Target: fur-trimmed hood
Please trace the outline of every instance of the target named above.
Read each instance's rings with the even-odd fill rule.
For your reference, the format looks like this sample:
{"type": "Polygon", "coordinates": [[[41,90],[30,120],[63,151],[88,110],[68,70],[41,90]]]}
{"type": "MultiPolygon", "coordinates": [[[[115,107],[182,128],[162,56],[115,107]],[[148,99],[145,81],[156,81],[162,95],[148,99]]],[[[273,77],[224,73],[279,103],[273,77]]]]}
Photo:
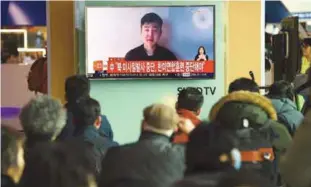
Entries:
{"type": "Polygon", "coordinates": [[[209,115],[209,120],[211,120],[211,121],[216,119],[219,112],[225,105],[226,104],[232,102],[236,102],[247,103],[258,106],[259,107],[266,112],[270,119],[273,120],[277,120],[277,114],[270,100],[264,96],[263,96],[258,93],[251,92],[247,91],[238,91],[231,93],[221,98],[212,108],[209,115]]]}

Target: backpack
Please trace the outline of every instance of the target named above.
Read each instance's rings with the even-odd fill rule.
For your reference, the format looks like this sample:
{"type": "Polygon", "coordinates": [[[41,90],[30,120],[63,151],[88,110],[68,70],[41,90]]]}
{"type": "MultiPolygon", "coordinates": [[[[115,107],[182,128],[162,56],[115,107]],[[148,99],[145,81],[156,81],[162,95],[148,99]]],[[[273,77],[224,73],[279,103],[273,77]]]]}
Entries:
{"type": "Polygon", "coordinates": [[[39,58],[33,63],[28,74],[28,88],[30,91],[34,91],[35,93],[39,92],[45,94],[47,94],[47,59],[45,58],[39,58]]]}
{"type": "Polygon", "coordinates": [[[243,119],[243,122],[240,127],[236,130],[239,141],[239,149],[241,153],[242,163],[242,169],[250,170],[256,172],[270,180],[275,183],[277,179],[277,167],[274,150],[272,143],[275,136],[271,127],[269,120],[263,125],[251,126],[247,119],[243,119]]]}

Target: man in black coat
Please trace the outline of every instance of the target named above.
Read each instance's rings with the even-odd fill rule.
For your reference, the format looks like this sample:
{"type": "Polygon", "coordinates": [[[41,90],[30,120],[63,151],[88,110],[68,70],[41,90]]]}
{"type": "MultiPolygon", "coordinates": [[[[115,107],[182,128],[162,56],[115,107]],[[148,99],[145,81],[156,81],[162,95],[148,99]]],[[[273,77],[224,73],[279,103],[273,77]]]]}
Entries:
{"type": "Polygon", "coordinates": [[[133,183],[136,181],[145,182],[146,186],[153,187],[160,187],[167,186],[180,179],[183,177],[184,167],[184,146],[170,143],[170,139],[180,120],[175,110],[171,107],[161,104],[154,104],[144,109],[143,114],[144,118],[142,124],[142,132],[138,142],[133,143],[126,145],[109,149],[102,163],[102,171],[99,186],[119,186],[124,181],[129,181],[133,183]]]}

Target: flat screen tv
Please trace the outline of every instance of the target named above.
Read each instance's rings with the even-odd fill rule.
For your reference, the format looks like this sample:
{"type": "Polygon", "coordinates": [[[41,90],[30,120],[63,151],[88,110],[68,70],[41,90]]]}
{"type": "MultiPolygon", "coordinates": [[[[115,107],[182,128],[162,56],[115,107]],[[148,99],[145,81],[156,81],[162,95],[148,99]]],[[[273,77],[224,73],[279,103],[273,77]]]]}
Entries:
{"type": "Polygon", "coordinates": [[[94,79],[116,80],[123,79],[215,79],[215,6],[180,6],[166,7],[86,7],[86,73],[89,78],[94,79]]]}

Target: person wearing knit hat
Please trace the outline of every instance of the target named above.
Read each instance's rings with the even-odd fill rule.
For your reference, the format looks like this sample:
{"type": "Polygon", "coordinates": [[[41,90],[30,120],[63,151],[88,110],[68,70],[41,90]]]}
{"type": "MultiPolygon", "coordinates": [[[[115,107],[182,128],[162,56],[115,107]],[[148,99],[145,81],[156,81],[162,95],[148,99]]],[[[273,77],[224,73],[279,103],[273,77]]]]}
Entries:
{"type": "Polygon", "coordinates": [[[102,163],[103,168],[98,186],[113,186],[118,185],[118,181],[126,180],[131,181],[145,180],[151,187],[158,187],[167,186],[173,183],[174,181],[182,179],[185,168],[184,163],[184,147],[185,146],[171,143],[170,138],[177,127],[181,126],[184,128],[192,127],[192,125],[180,118],[173,107],[163,104],[153,104],[143,109],[142,131],[138,141],[130,144],[117,147],[110,148],[107,153],[102,163]]]}

